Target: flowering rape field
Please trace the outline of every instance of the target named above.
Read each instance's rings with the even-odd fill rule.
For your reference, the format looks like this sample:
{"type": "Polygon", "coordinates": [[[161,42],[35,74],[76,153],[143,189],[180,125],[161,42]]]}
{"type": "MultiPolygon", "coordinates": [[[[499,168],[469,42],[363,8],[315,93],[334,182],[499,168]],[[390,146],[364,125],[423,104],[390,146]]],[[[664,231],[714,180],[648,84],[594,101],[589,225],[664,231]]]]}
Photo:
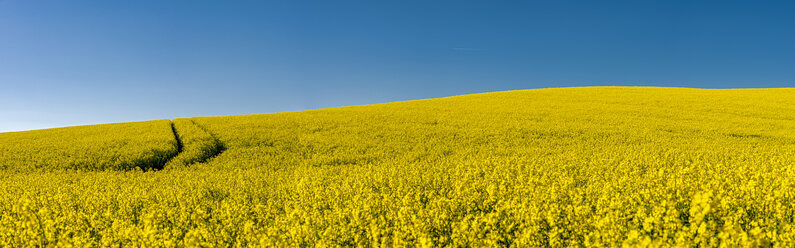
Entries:
{"type": "Polygon", "coordinates": [[[643,247],[682,247],[795,246],[795,89],[700,89],[641,87],[578,87],[497,92],[432,99],[271,114],[195,118],[63,128],[0,134],[0,247],[41,246],[154,246],[177,247],[258,246],[270,247],[349,246],[384,247],[570,247],[638,246],[643,247]]]}
{"type": "Polygon", "coordinates": [[[24,132],[6,133],[0,134],[0,170],[9,171],[24,171],[28,172],[58,170],[125,170],[135,168],[147,169],[160,167],[178,152],[177,142],[172,131],[168,120],[153,121],[130,123],[120,123],[50,129],[24,132]]]}

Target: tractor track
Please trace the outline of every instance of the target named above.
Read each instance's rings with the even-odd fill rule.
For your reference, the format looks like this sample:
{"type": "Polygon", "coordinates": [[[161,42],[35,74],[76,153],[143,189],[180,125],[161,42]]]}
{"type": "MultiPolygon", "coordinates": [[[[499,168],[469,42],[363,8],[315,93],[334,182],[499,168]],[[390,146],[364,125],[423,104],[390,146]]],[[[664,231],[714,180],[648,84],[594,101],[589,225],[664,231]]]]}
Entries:
{"type": "Polygon", "coordinates": [[[203,126],[197,123],[193,120],[189,119],[192,123],[202,130],[215,140],[216,148],[216,152],[212,155],[200,162],[202,163],[210,160],[216,157],[227,150],[226,144],[225,144],[218,139],[216,135],[208,130],[203,126]]]}
{"type": "MultiPolygon", "coordinates": [[[[158,171],[164,169],[166,165],[181,154],[183,153],[185,143],[181,139],[173,120],[170,123],[172,132],[176,141],[176,147],[177,152],[165,159],[160,162],[151,165],[147,167],[141,167],[145,170],[149,170],[158,171]]],[[[197,123],[193,120],[188,119],[191,123],[203,131],[213,139],[216,149],[213,149],[213,153],[205,158],[200,160],[195,163],[203,163],[212,159],[216,157],[222,153],[227,149],[225,144],[218,139],[214,134],[210,132],[203,126],[197,123]]]]}

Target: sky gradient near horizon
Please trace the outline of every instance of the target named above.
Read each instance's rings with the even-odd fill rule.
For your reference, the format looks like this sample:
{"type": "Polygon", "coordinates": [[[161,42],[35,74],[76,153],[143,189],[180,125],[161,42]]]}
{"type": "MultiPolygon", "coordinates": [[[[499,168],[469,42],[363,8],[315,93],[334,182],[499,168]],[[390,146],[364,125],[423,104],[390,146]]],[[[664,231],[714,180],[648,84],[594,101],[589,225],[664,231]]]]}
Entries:
{"type": "Polygon", "coordinates": [[[438,97],[494,91],[571,86],[624,85],[730,88],[795,87],[795,4],[782,1],[390,1],[46,1],[0,0],[0,132],[78,125],[185,117],[267,113],[438,97]]]}

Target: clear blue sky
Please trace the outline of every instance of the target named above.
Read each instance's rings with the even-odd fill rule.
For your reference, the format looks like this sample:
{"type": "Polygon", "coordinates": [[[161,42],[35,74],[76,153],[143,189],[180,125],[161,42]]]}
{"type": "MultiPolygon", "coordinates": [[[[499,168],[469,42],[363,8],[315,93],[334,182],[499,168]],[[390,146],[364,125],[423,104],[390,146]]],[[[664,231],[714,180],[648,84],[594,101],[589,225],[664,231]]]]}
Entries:
{"type": "Polygon", "coordinates": [[[594,85],[644,85],[713,88],[792,87],[795,83],[795,6],[786,2],[744,1],[514,1],[76,1],[0,0],[0,132],[72,125],[201,116],[265,113],[436,97],[501,90],[594,85]]]}

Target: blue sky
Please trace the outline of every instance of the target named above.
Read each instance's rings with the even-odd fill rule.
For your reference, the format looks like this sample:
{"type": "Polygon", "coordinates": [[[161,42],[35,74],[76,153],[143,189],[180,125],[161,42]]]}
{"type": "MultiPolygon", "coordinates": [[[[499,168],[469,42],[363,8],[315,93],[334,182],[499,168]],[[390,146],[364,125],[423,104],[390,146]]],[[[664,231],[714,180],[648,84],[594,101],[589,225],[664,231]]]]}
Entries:
{"type": "Polygon", "coordinates": [[[786,2],[744,1],[320,1],[74,1],[0,0],[0,132],[74,125],[184,117],[264,113],[386,102],[505,90],[571,86],[614,85],[643,85],[712,88],[793,87],[795,78],[795,5],[786,2]]]}

